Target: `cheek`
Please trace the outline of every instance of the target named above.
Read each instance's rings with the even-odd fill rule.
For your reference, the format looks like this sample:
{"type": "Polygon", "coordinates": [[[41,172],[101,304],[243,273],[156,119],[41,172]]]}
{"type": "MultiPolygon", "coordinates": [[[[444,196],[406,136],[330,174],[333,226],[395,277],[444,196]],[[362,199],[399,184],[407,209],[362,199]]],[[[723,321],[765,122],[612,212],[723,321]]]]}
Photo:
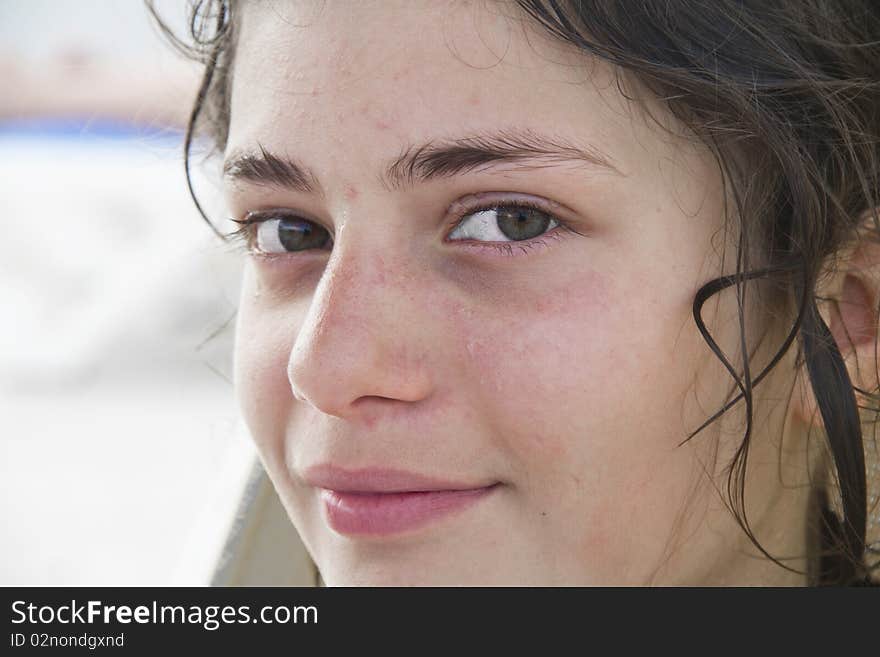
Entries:
{"type": "Polygon", "coordinates": [[[504,452],[525,521],[536,542],[582,566],[584,554],[601,570],[631,567],[633,559],[646,560],[649,540],[659,554],[667,533],[683,505],[694,475],[691,451],[677,447],[686,434],[682,410],[692,379],[696,353],[704,349],[695,329],[687,331],[690,303],[684,284],[664,298],[657,298],[656,289],[623,289],[602,275],[590,275],[558,292],[527,303],[507,302],[492,309],[495,321],[485,315],[461,331],[469,369],[462,386],[476,386],[471,409],[489,425],[495,446],[504,452]]]}
{"type": "Polygon", "coordinates": [[[260,452],[271,460],[282,459],[284,433],[293,399],[287,375],[287,365],[296,329],[294,321],[296,307],[272,305],[260,291],[252,272],[245,271],[236,328],[234,355],[234,386],[241,411],[260,452]]]}
{"type": "MultiPolygon", "coordinates": [[[[495,434],[505,436],[508,446],[523,452],[538,452],[548,458],[558,457],[568,449],[566,436],[572,432],[563,428],[571,416],[571,401],[595,400],[602,390],[604,375],[614,358],[613,343],[609,341],[609,319],[610,307],[606,282],[600,275],[593,274],[582,277],[577,286],[566,286],[539,296],[529,294],[525,299],[503,297],[482,312],[467,315],[468,321],[453,331],[462,338],[460,348],[469,373],[463,385],[474,389],[480,407],[490,414],[495,434]]],[[[532,456],[522,458],[526,462],[534,461],[532,456]]]]}
{"type": "Polygon", "coordinates": [[[682,437],[681,404],[690,380],[690,343],[681,328],[688,318],[688,301],[684,296],[660,300],[639,295],[637,290],[614,289],[606,277],[593,273],[581,276],[577,285],[569,285],[525,303],[508,298],[458,328],[467,374],[461,385],[471,389],[472,407],[491,424],[491,430],[521,472],[532,481],[543,478],[544,489],[558,492],[561,485],[594,492],[608,485],[636,487],[649,470],[652,458],[672,449],[682,437]],[[657,303],[672,309],[666,316],[656,314],[657,303]],[[630,479],[622,480],[621,472],[629,473],[630,479]]]}

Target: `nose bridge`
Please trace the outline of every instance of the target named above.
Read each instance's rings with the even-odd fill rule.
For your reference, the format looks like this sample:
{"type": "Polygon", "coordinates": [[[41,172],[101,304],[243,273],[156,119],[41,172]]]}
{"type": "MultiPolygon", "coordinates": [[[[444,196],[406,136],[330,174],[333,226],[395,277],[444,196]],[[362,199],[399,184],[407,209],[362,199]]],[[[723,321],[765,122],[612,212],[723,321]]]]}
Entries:
{"type": "Polygon", "coordinates": [[[352,241],[337,242],[313,297],[308,313],[298,333],[290,354],[288,376],[294,396],[328,414],[344,416],[354,411],[354,402],[365,396],[380,397],[403,401],[416,401],[428,395],[430,386],[418,323],[419,312],[410,269],[403,256],[383,252],[381,244],[352,241]]]}

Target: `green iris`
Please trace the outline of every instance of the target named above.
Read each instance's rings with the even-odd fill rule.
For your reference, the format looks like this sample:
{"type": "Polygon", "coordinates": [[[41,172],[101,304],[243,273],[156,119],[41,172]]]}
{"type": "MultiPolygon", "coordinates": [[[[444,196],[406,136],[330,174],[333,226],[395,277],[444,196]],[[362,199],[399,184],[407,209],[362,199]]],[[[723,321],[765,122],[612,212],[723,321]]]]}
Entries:
{"type": "Polygon", "coordinates": [[[536,209],[524,207],[520,208],[508,207],[504,207],[495,209],[497,224],[502,233],[511,240],[520,241],[534,238],[544,233],[547,229],[551,220],[546,214],[536,209]]]}

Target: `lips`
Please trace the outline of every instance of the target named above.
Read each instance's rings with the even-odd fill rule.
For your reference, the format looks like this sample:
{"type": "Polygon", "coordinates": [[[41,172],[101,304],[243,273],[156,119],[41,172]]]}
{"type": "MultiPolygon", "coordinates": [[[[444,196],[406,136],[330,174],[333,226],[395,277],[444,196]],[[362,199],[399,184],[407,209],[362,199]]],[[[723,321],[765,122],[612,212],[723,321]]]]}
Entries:
{"type": "Polygon", "coordinates": [[[320,465],[307,469],[305,481],[319,490],[326,519],[329,526],[340,534],[356,536],[385,536],[415,530],[470,507],[491,493],[497,487],[498,482],[477,485],[437,479],[395,469],[372,469],[348,470],[329,465],[320,465]]]}

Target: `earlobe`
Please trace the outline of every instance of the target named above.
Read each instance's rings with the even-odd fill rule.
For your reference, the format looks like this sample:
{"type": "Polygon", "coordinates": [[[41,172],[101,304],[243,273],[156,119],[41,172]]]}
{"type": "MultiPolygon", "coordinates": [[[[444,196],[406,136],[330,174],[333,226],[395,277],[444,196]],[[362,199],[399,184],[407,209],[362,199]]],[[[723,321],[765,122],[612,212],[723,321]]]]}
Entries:
{"type": "Polygon", "coordinates": [[[848,360],[854,360],[856,369],[872,373],[872,379],[865,380],[850,368],[853,383],[859,387],[876,386],[876,353],[875,348],[878,336],[878,304],[880,300],[880,244],[873,223],[869,221],[872,230],[861,233],[859,243],[848,252],[840,264],[839,272],[834,278],[829,328],[842,355],[848,360]]]}
{"type": "Polygon", "coordinates": [[[842,354],[846,357],[854,351],[858,351],[877,340],[877,310],[874,300],[877,294],[873,294],[863,277],[848,274],[844,277],[839,296],[831,314],[830,330],[842,354]]]}
{"type": "MultiPolygon", "coordinates": [[[[880,324],[878,317],[878,303],[880,299],[880,245],[874,237],[865,235],[858,245],[837,261],[838,265],[836,273],[828,278],[817,294],[819,311],[844,359],[852,384],[858,389],[875,393],[878,388],[878,331],[880,324]]],[[[805,364],[801,364],[798,374],[798,382],[792,400],[795,416],[806,425],[815,425],[821,421],[805,364]]]]}

